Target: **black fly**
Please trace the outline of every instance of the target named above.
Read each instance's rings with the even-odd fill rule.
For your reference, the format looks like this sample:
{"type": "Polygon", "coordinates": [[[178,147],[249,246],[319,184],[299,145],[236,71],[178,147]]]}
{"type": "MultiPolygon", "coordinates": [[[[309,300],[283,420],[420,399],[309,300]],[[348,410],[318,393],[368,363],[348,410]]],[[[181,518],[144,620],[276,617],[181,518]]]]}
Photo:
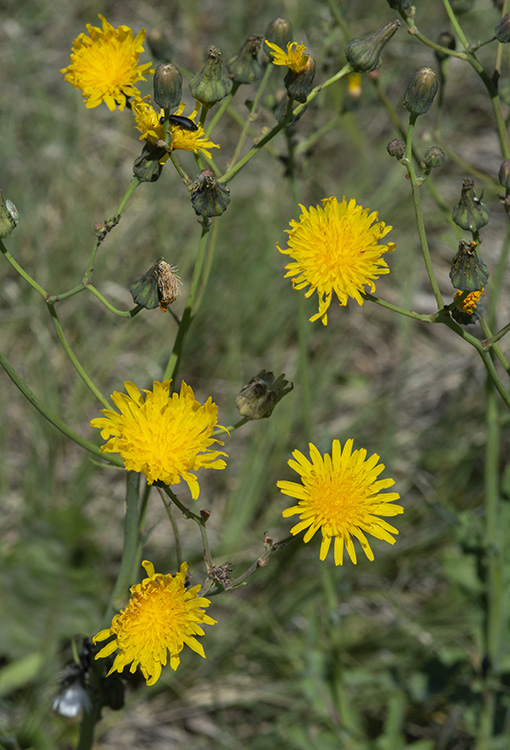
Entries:
{"type": "MultiPolygon", "coordinates": [[[[188,131],[197,131],[198,127],[191,119],[178,115],[169,115],[169,122],[173,125],[181,128],[188,131]]],[[[164,124],[165,118],[162,116],[160,119],[160,124],[164,124]]]]}

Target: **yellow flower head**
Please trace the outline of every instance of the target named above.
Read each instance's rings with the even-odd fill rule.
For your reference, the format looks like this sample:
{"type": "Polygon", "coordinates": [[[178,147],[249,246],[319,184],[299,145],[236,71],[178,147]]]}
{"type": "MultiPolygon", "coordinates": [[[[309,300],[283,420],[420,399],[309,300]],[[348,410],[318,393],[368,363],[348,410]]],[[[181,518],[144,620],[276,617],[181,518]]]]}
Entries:
{"type": "Polygon", "coordinates": [[[104,101],[111,111],[118,107],[123,110],[128,96],[141,96],[134,83],[145,79],[143,74],[150,68],[151,63],[138,65],[138,59],[143,50],[143,43],[145,39],[145,29],[135,37],[128,26],[121,25],[116,29],[110,25],[104,17],[98,14],[103,23],[102,29],[88,24],[87,29],[90,36],[81,33],[74,42],[71,55],[71,64],[58,72],[65,74],[65,79],[82,92],[87,108],[94,108],[104,101]]]}
{"type": "Polygon", "coordinates": [[[348,75],[348,93],[350,97],[354,100],[360,99],[362,93],[361,80],[361,75],[359,72],[355,72],[348,75]]]}
{"type": "MultiPolygon", "coordinates": [[[[468,294],[460,304],[459,307],[465,314],[472,315],[475,311],[477,306],[483,294],[484,290],[483,287],[481,290],[472,292],[468,294]]],[[[455,292],[454,299],[456,299],[464,293],[460,290],[455,292]]]]}
{"type": "Polygon", "coordinates": [[[306,208],[301,205],[302,213],[298,221],[291,220],[291,230],[285,230],[289,235],[287,249],[283,250],[277,245],[279,251],[292,257],[293,261],[285,266],[287,271],[285,278],[292,277],[293,288],[300,290],[309,287],[304,296],[309,297],[317,290],[319,301],[319,312],[311,317],[310,321],[320,320],[327,325],[327,312],[335,291],[340,305],[345,305],[350,296],[362,305],[364,301],[362,295],[367,285],[371,292],[375,291],[374,279],[390,271],[383,257],[384,253],[394,250],[395,244],[382,245],[377,243],[393,228],[377,221],[378,213],[361,208],[353,198],[347,204],[345,196],[340,204],[335,196],[322,200],[322,206],[306,208]]]}
{"type": "MultiPolygon", "coordinates": [[[[164,124],[159,121],[164,114],[162,109],[159,114],[154,110],[147,98],[138,98],[131,103],[136,122],[135,128],[142,132],[140,138],[155,144],[160,140],[164,140],[165,136],[164,124]]],[[[209,140],[202,126],[198,125],[197,131],[186,130],[176,125],[171,124],[170,129],[172,137],[170,145],[170,151],[178,149],[190,151],[197,153],[201,152],[210,159],[211,154],[207,149],[220,147],[209,140]]],[[[188,118],[194,122],[201,105],[197,104],[188,118]]],[[[181,102],[175,114],[180,116],[184,112],[185,104],[181,102]]],[[[165,161],[170,157],[166,156],[161,161],[165,161]]]]}
{"type": "Polygon", "coordinates": [[[293,458],[287,464],[301,476],[302,484],[289,481],[278,481],[277,485],[282,493],[298,500],[298,504],[283,511],[284,518],[299,514],[301,520],[290,530],[294,536],[306,529],[303,540],[308,543],[320,528],[323,537],[320,549],[320,559],[325,560],[333,538],[335,565],[342,565],[344,545],[352,562],[356,565],[357,559],[352,537],[357,538],[369,560],[373,560],[374,556],[364,532],[394,545],[395,540],[390,534],[398,534],[398,530],[377,516],[392,516],[403,513],[403,506],[389,504],[400,497],[397,492],[385,493],[380,492],[394,485],[394,479],[376,479],[386,467],[378,462],[380,457],[374,453],[367,461],[365,449],[352,451],[353,439],[348,439],[342,451],[339,440],[333,440],[332,454],[321,455],[318,449],[310,443],[310,461],[299,450],[293,451],[293,458]]]}
{"type": "Polygon", "coordinates": [[[288,42],[286,51],[276,44],[265,39],[265,44],[270,48],[271,52],[272,61],[274,65],[286,66],[295,73],[301,73],[305,71],[310,56],[304,53],[308,48],[303,44],[299,44],[296,42],[288,42]]]}
{"type": "Polygon", "coordinates": [[[169,485],[180,484],[181,477],[189,486],[193,499],[198,499],[199,486],[196,476],[191,472],[203,468],[224,469],[227,463],[219,457],[228,454],[208,448],[214,443],[223,444],[210,436],[217,425],[218,407],[209,399],[203,405],[196,401],[192,388],[183,382],[179,393],[170,394],[170,381],[160,382],[154,381],[152,391],[144,389],[145,397],[131,381],[124,383],[127,393],[114,392],[111,397],[120,414],[110,409],[101,410],[105,417],[93,419],[91,425],[101,430],[102,439],[110,438],[100,451],[121,454],[126,470],[144,473],[149,484],[159,480],[169,485]]]}
{"type": "Polygon", "coordinates": [[[118,649],[113,665],[107,676],[116,671],[121,672],[130,664],[130,672],[134,673],[139,664],[148,685],[153,685],[159,679],[162,667],[166,665],[169,651],[171,668],[176,670],[180,662],[179,655],[185,644],[205,658],[204,648],[195,636],[204,636],[202,624],[212,625],[217,622],[203,611],[211,602],[206,598],[198,596],[200,585],[187,590],[185,584],[187,563],[182,564],[179,572],[174,576],[155,573],[153,563],[144,560],[141,565],[145,568],[148,578],[130,588],[131,597],[126,607],[113,617],[111,627],[100,631],[93,639],[94,643],[105,640],[111,636],[116,637],[96,654],[96,659],[110,656],[118,649]]]}

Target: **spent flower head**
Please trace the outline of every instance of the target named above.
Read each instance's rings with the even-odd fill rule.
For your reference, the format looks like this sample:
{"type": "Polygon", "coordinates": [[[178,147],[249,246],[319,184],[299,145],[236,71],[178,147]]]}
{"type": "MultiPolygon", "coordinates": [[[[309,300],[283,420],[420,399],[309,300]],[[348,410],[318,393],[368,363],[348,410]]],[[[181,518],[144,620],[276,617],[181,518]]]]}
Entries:
{"type": "Polygon", "coordinates": [[[379,463],[379,457],[376,453],[367,459],[367,451],[363,449],[352,451],[353,439],[348,439],[342,451],[340,440],[333,440],[331,454],[321,454],[314,444],[309,443],[310,459],[297,450],[292,453],[293,457],[287,464],[301,476],[301,484],[289,481],[278,481],[277,485],[282,493],[298,500],[298,504],[283,511],[283,517],[299,514],[301,520],[290,530],[294,536],[306,530],[302,541],[308,543],[320,528],[322,535],[320,554],[321,561],[326,557],[333,539],[335,565],[343,565],[344,544],[351,561],[356,565],[357,559],[352,537],[357,539],[369,560],[373,561],[374,556],[364,532],[394,545],[393,534],[398,534],[398,530],[377,516],[393,516],[403,513],[403,506],[391,504],[400,497],[396,492],[381,492],[395,484],[393,479],[377,479],[385,467],[379,463]]]}
{"type": "Polygon", "coordinates": [[[115,29],[101,14],[102,28],[87,24],[88,36],[82,32],[74,41],[71,56],[71,64],[58,72],[65,74],[65,79],[82,92],[82,96],[86,99],[86,108],[93,108],[104,102],[112,112],[118,106],[121,111],[125,108],[127,97],[139,97],[140,93],[135,84],[141,80],[146,80],[144,74],[151,67],[151,63],[138,65],[139,56],[143,51],[143,43],[145,39],[145,30],[140,31],[135,38],[133,32],[128,26],[122,25],[115,29]]]}
{"type": "Polygon", "coordinates": [[[187,589],[185,585],[187,563],[183,563],[175,576],[156,573],[153,564],[148,561],[142,561],[148,577],[130,588],[131,595],[127,606],[114,616],[110,627],[99,632],[93,639],[95,644],[112,636],[116,637],[97,653],[96,659],[109,656],[118,650],[113,665],[106,676],[122,671],[130,664],[130,672],[135,673],[138,664],[148,685],[153,685],[158,680],[170,654],[170,667],[175,670],[180,664],[180,654],[185,644],[205,659],[204,648],[195,636],[204,636],[203,624],[213,625],[217,622],[204,612],[211,602],[206,598],[198,596],[200,585],[187,589]]]}
{"type": "Polygon", "coordinates": [[[91,425],[101,430],[102,439],[109,439],[100,451],[107,453],[121,453],[126,470],[144,473],[149,484],[159,480],[168,485],[179,484],[182,478],[189,486],[193,499],[197,499],[199,494],[199,484],[194,472],[201,468],[223,469],[227,465],[221,457],[227,454],[209,447],[216,443],[224,445],[211,436],[217,425],[218,408],[209,397],[203,405],[195,399],[192,388],[183,382],[179,393],[170,393],[170,381],[160,382],[154,381],[152,390],[144,390],[145,397],[131,381],[124,383],[127,393],[114,392],[111,397],[120,413],[109,409],[102,410],[104,417],[93,419],[91,425]]]}
{"type": "MultiPolygon", "coordinates": [[[[136,122],[135,128],[141,132],[140,140],[145,140],[156,145],[165,140],[165,126],[161,119],[164,114],[163,109],[158,113],[149,102],[148,97],[143,98],[137,97],[132,103],[132,109],[136,122]]],[[[190,151],[194,153],[201,153],[210,158],[211,154],[208,149],[221,147],[209,140],[202,126],[198,125],[196,130],[188,130],[178,125],[170,124],[170,130],[172,138],[169,147],[169,151],[178,150],[190,151]]],[[[192,113],[185,116],[195,124],[195,119],[201,106],[197,103],[192,113]]],[[[186,105],[182,102],[174,114],[179,116],[183,114],[186,105]]],[[[161,160],[165,161],[170,157],[168,155],[161,160]]]]}
{"type": "Polygon", "coordinates": [[[271,42],[266,39],[265,43],[271,52],[273,65],[286,66],[295,73],[301,73],[305,71],[310,56],[306,54],[307,48],[304,44],[299,44],[296,42],[289,42],[285,50],[280,47],[276,44],[271,42]]]}
{"type": "Polygon", "coordinates": [[[288,234],[288,248],[283,250],[277,245],[279,251],[294,258],[286,267],[286,277],[292,277],[293,288],[300,290],[309,287],[305,294],[306,298],[317,292],[319,299],[319,310],[309,321],[319,320],[327,325],[327,312],[335,291],[340,305],[345,305],[350,296],[362,305],[364,301],[362,296],[367,285],[371,292],[375,291],[374,280],[390,271],[382,255],[395,249],[395,243],[379,244],[379,240],[386,236],[392,227],[378,221],[378,213],[361,208],[353,198],[347,203],[345,196],[340,203],[335,196],[322,200],[322,206],[306,208],[301,205],[302,212],[298,221],[291,220],[291,230],[285,230],[288,234]]]}

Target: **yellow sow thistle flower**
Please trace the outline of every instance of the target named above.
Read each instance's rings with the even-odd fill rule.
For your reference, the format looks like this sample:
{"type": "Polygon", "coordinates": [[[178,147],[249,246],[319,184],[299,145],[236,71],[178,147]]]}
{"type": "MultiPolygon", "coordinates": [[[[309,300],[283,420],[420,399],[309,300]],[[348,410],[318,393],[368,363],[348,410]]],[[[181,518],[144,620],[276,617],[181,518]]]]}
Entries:
{"type": "Polygon", "coordinates": [[[368,460],[366,449],[352,451],[353,439],[348,439],[342,449],[339,440],[333,441],[331,454],[322,455],[313,444],[309,443],[310,461],[299,450],[293,451],[293,458],[287,462],[301,477],[301,484],[289,481],[278,481],[277,485],[282,493],[298,500],[298,504],[283,511],[283,517],[299,514],[300,520],[291,530],[291,534],[296,535],[306,530],[303,540],[307,544],[320,528],[323,535],[320,550],[320,561],[325,559],[333,539],[335,565],[343,565],[344,544],[351,561],[356,565],[357,559],[352,537],[357,539],[369,560],[374,561],[374,556],[364,532],[394,545],[395,540],[390,534],[398,534],[398,530],[377,516],[393,516],[403,513],[403,506],[390,504],[400,498],[397,492],[384,493],[380,492],[394,485],[394,479],[376,479],[386,467],[378,462],[380,457],[374,453],[368,460]]]}
{"type": "MultiPolygon", "coordinates": [[[[159,121],[165,112],[161,109],[159,115],[146,98],[138,98],[131,103],[136,122],[135,128],[141,132],[140,140],[145,140],[154,144],[165,138],[165,125],[159,121]]],[[[197,153],[201,152],[210,159],[211,155],[208,149],[221,147],[209,140],[202,126],[198,124],[197,131],[186,130],[176,125],[171,124],[170,129],[172,137],[170,145],[170,151],[177,150],[185,150],[197,153]]],[[[194,123],[201,106],[197,103],[192,113],[187,117],[194,123]]],[[[174,114],[182,115],[186,105],[182,102],[174,114]]],[[[170,157],[166,155],[160,162],[166,161],[170,157]]]]}
{"type": "Polygon", "coordinates": [[[346,305],[349,297],[354,298],[361,306],[364,301],[362,296],[367,286],[370,292],[375,292],[374,280],[380,276],[389,273],[389,268],[382,255],[395,249],[395,243],[379,244],[379,240],[386,236],[393,228],[378,220],[378,213],[363,209],[353,198],[347,203],[345,198],[339,203],[335,196],[322,200],[322,206],[306,208],[301,205],[302,212],[298,221],[290,220],[291,229],[286,231],[289,236],[287,250],[276,246],[280,252],[291,257],[293,261],[284,267],[287,271],[285,278],[292,277],[293,288],[300,290],[309,287],[304,296],[309,297],[316,291],[319,298],[319,312],[310,318],[312,322],[319,319],[327,326],[327,312],[335,291],[340,305],[346,305]]]}
{"type": "Polygon", "coordinates": [[[304,53],[308,48],[303,44],[299,44],[296,42],[288,42],[286,51],[276,44],[265,39],[265,43],[271,50],[272,63],[275,65],[286,66],[295,73],[301,73],[305,71],[310,56],[304,53]]]}
{"type": "Polygon", "coordinates": [[[167,664],[169,652],[171,669],[176,670],[180,663],[180,654],[185,644],[205,659],[204,648],[195,637],[205,635],[201,625],[213,625],[217,622],[204,612],[211,602],[206,598],[198,596],[200,585],[186,590],[185,584],[187,563],[183,563],[175,576],[156,573],[153,564],[144,560],[141,565],[145,568],[148,578],[130,588],[131,595],[127,606],[114,617],[110,627],[99,632],[93,639],[94,644],[112,636],[116,637],[96,654],[95,659],[107,657],[119,650],[107,677],[116,671],[121,672],[130,664],[130,672],[135,673],[138,664],[148,685],[153,685],[160,678],[162,667],[167,664]]]}
{"type": "Polygon", "coordinates": [[[140,31],[137,36],[133,38],[133,31],[127,26],[121,25],[116,29],[99,13],[103,29],[87,24],[88,36],[82,32],[74,42],[71,55],[71,64],[58,72],[65,74],[65,79],[82,92],[87,108],[98,107],[103,101],[112,112],[118,106],[122,111],[126,104],[126,97],[135,96],[139,97],[140,93],[134,84],[141,80],[146,80],[143,74],[150,68],[151,63],[139,65],[138,60],[143,50],[143,43],[145,39],[145,30],[140,31]]]}
{"type": "Polygon", "coordinates": [[[170,381],[160,382],[154,381],[152,391],[144,389],[145,397],[131,381],[124,383],[127,393],[114,392],[111,397],[120,413],[109,409],[101,410],[105,417],[93,419],[91,425],[101,430],[102,439],[111,438],[100,449],[106,453],[120,453],[126,469],[144,474],[149,485],[158,480],[168,485],[180,484],[181,478],[189,485],[193,500],[199,497],[199,485],[195,474],[191,473],[201,468],[224,469],[227,463],[220,457],[228,454],[209,448],[213,443],[224,444],[210,436],[217,426],[218,408],[209,397],[204,405],[195,400],[192,388],[183,382],[179,393],[170,394],[170,381]]]}

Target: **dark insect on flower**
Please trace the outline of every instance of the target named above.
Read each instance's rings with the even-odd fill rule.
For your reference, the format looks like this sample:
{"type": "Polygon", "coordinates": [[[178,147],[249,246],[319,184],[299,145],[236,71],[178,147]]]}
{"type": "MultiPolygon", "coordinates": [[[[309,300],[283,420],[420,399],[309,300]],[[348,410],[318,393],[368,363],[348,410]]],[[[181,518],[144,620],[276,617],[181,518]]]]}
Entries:
{"type": "MultiPolygon", "coordinates": [[[[189,118],[178,115],[169,115],[169,122],[173,125],[189,131],[198,131],[198,126],[189,118]]],[[[160,124],[163,124],[165,120],[164,116],[160,116],[160,124]]]]}

